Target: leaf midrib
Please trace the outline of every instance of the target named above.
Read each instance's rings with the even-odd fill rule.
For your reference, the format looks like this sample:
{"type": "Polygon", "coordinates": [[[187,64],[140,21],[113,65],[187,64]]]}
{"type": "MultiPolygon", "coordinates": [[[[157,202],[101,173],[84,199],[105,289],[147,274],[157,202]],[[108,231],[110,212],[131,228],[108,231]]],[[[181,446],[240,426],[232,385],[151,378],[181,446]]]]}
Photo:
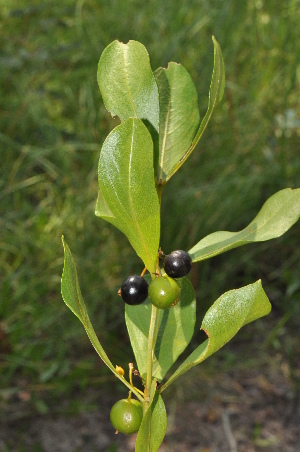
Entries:
{"type": "Polygon", "coordinates": [[[126,67],[126,60],[125,55],[127,52],[127,46],[126,48],[124,44],[122,47],[123,64],[124,68],[124,76],[127,89],[128,93],[128,96],[131,106],[136,118],[138,118],[138,115],[133,102],[132,95],[129,84],[126,67]]]}
{"type": "Polygon", "coordinates": [[[159,165],[159,175],[158,180],[162,180],[163,174],[163,166],[165,153],[166,147],[166,143],[168,134],[168,130],[170,118],[171,104],[171,83],[170,86],[170,94],[169,98],[167,114],[166,118],[164,131],[163,138],[162,151],[160,156],[159,165]]]}
{"type": "Polygon", "coordinates": [[[133,118],[133,123],[132,134],[130,152],[129,161],[129,165],[128,190],[128,194],[129,198],[130,208],[134,222],[135,223],[143,246],[148,260],[150,263],[150,257],[148,249],[144,240],[144,238],[134,210],[133,205],[131,193],[131,163],[133,151],[134,134],[135,126],[135,122],[133,118]]]}

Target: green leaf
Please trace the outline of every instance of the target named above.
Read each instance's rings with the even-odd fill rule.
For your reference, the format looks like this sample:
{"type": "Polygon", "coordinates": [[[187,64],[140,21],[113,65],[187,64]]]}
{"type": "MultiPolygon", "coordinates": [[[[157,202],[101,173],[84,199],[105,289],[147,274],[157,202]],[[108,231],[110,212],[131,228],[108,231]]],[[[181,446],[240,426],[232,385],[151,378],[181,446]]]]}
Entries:
{"type": "Polygon", "coordinates": [[[208,337],[202,344],[195,349],[192,353],[179,367],[166,383],[161,388],[161,392],[173,382],[173,381],[193,367],[206,359],[218,350],[237,334],[241,327],[269,313],[271,309],[269,300],[262,287],[260,279],[256,282],[239,289],[232,290],[222,295],[211,307],[207,312],[202,322],[201,329],[205,331],[208,337]]]}
{"type": "Polygon", "coordinates": [[[101,190],[99,188],[98,195],[95,210],[95,215],[109,222],[118,228],[118,224],[116,219],[109,208],[105,200],[101,190]]]}
{"type": "Polygon", "coordinates": [[[175,166],[185,154],[189,148],[195,135],[200,119],[198,108],[198,101],[196,88],[189,74],[184,67],[179,64],[170,62],[167,69],[161,68],[157,69],[154,73],[158,87],[159,93],[160,114],[159,135],[159,155],[158,170],[156,178],[158,183],[164,183],[169,174],[175,166]]]}
{"type": "Polygon", "coordinates": [[[145,47],[140,43],[136,41],[129,41],[127,45],[116,40],[103,50],[99,63],[97,77],[99,86],[105,106],[112,115],[118,115],[122,121],[131,118],[139,118],[151,124],[157,133],[159,129],[159,105],[158,90],[155,79],[150,66],[149,56],[145,47]]]}
{"type": "Polygon", "coordinates": [[[144,416],[139,430],[136,442],[135,451],[138,452],[157,452],[164,438],[166,432],[167,426],[167,419],[165,406],[162,398],[158,391],[154,391],[151,398],[149,407],[144,416]]]}
{"type": "Polygon", "coordinates": [[[95,209],[95,215],[108,222],[118,228],[126,235],[126,228],[123,227],[124,225],[118,221],[109,208],[102,193],[101,189],[99,189],[95,209]]]}
{"type": "Polygon", "coordinates": [[[204,118],[201,123],[198,131],[194,139],[192,144],[193,148],[195,148],[208,124],[209,121],[215,108],[222,99],[224,93],[225,83],[225,68],[222,53],[220,46],[216,40],[213,35],[214,53],[214,65],[210,87],[209,96],[208,108],[204,118]]]}
{"type": "Polygon", "coordinates": [[[189,252],[192,258],[193,262],[204,260],[212,257],[234,248],[253,242],[257,242],[269,240],[283,235],[300,218],[300,189],[293,189],[287,188],[276,193],[267,200],[258,214],[250,224],[244,230],[237,232],[233,232],[221,231],[210,234],[198,242],[189,252]]]}
{"type": "Polygon", "coordinates": [[[90,321],[81,292],[77,275],[76,267],[70,250],[63,237],[62,239],[64,247],[64,266],[61,283],[61,289],[63,300],[73,313],[76,315],[83,325],[92,343],[97,350],[98,353],[103,360],[110,368],[113,367],[109,359],[103,349],[96,336],[90,321]]]}
{"type": "Polygon", "coordinates": [[[109,221],[120,229],[127,237],[138,255],[144,262],[149,272],[155,273],[160,234],[160,208],[154,180],[153,167],[153,147],[150,134],[144,124],[139,119],[129,119],[115,128],[108,136],[103,145],[99,159],[98,176],[100,189],[105,202],[98,210],[109,221]]]}
{"type": "Polygon", "coordinates": [[[210,87],[209,96],[208,108],[206,113],[194,138],[191,145],[185,154],[169,173],[165,180],[166,183],[172,176],[183,164],[194,150],[205,130],[212,115],[215,108],[221,100],[223,96],[225,84],[225,69],[221,49],[218,43],[213,36],[214,52],[214,65],[210,87]]]}
{"type": "MultiPolygon", "coordinates": [[[[167,372],[179,356],[185,349],[189,343],[193,335],[196,318],[196,303],[194,290],[189,280],[185,278],[177,280],[181,287],[181,296],[180,301],[174,307],[164,310],[158,309],[157,313],[156,334],[156,343],[154,351],[153,368],[152,372],[154,377],[161,381],[167,372]]],[[[142,377],[146,379],[147,350],[148,336],[151,313],[151,303],[148,298],[145,302],[137,306],[126,305],[125,310],[125,318],[128,331],[139,371],[142,377]]]]}
{"type": "Polygon", "coordinates": [[[64,249],[64,268],[61,283],[61,291],[64,302],[75,315],[76,315],[83,325],[92,344],[99,356],[108,367],[128,388],[132,390],[139,399],[143,400],[136,390],[133,389],[130,385],[123,377],[119,375],[105,352],[98,339],[90,320],[81,292],[78,279],[76,267],[70,249],[62,236],[62,238],[64,249]]]}

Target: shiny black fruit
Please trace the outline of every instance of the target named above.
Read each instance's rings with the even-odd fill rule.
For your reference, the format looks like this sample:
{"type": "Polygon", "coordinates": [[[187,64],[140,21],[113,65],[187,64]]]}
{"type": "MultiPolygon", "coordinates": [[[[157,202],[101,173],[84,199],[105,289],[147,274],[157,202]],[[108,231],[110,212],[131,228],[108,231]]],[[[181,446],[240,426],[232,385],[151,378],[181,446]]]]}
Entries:
{"type": "Polygon", "coordinates": [[[148,284],[145,279],[138,275],[134,275],[126,278],[123,283],[121,287],[121,296],[125,303],[132,305],[138,305],[142,303],[147,298],[148,294],[148,284]]]}
{"type": "Polygon", "coordinates": [[[180,278],[185,276],[191,271],[192,265],[192,260],[189,254],[182,250],[175,250],[165,257],[164,264],[164,269],[167,275],[173,278],[180,278]]]}

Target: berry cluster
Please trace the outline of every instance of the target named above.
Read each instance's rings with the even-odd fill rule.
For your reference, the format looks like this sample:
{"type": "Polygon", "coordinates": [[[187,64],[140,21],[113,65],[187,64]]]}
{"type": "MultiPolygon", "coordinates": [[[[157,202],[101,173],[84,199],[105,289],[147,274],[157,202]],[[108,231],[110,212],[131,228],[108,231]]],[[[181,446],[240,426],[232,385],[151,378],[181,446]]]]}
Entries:
{"type": "Polygon", "coordinates": [[[124,281],[119,292],[124,302],[130,305],[138,305],[144,302],[148,296],[155,307],[162,309],[169,308],[173,306],[179,301],[181,288],[175,279],[184,277],[191,271],[192,265],[192,261],[190,255],[186,252],[182,250],[177,250],[164,257],[164,268],[166,275],[156,278],[148,285],[147,281],[142,276],[136,275],[127,277],[124,281]]]}
{"type": "MultiPolygon", "coordinates": [[[[143,277],[143,271],[142,275],[133,275],[128,277],[124,280],[120,289],[119,293],[126,304],[133,305],[138,305],[143,303],[148,296],[153,305],[160,309],[166,309],[175,305],[180,300],[181,289],[176,279],[184,277],[190,272],[192,265],[192,261],[190,255],[186,252],[181,250],[177,250],[166,256],[164,260],[164,267],[165,275],[157,277],[149,284],[143,277]]],[[[141,403],[136,400],[130,398],[120,400],[113,405],[110,414],[110,420],[116,431],[126,434],[136,433],[139,429],[143,418],[143,411],[141,403]]],[[[117,366],[122,376],[125,372],[117,366]]]]}

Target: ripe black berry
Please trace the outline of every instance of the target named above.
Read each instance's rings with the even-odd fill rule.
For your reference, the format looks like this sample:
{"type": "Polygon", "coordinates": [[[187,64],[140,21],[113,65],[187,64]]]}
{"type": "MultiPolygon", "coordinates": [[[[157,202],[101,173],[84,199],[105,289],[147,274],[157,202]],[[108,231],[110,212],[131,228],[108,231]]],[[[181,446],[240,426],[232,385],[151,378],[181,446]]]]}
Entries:
{"type": "Polygon", "coordinates": [[[145,279],[138,275],[134,275],[126,278],[123,283],[121,287],[121,295],[124,302],[130,305],[136,305],[140,304],[147,298],[148,294],[148,284],[145,279]]]}
{"type": "Polygon", "coordinates": [[[185,276],[191,271],[192,265],[192,260],[189,254],[182,250],[175,250],[165,257],[164,264],[164,269],[167,275],[173,278],[180,278],[185,276]]]}

